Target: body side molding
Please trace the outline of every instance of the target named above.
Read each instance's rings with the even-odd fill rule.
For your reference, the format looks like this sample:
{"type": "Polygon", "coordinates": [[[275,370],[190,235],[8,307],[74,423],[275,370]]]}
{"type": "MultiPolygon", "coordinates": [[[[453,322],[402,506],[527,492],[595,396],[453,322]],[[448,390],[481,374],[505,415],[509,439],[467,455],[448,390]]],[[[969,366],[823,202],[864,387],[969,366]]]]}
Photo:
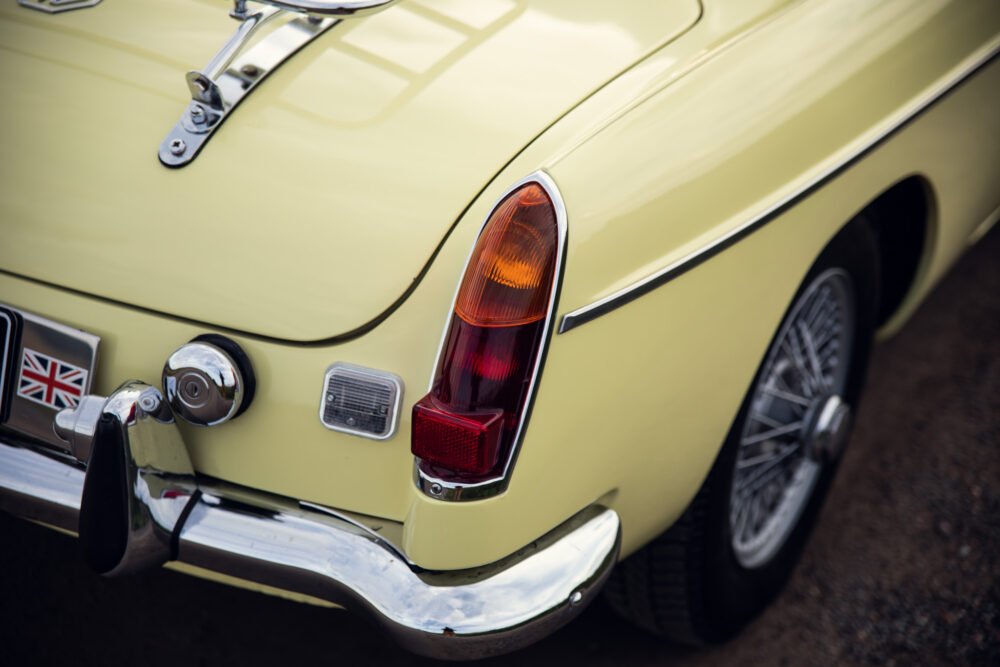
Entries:
{"type": "Polygon", "coordinates": [[[781,215],[872,152],[961,85],[993,62],[1000,53],[1000,40],[996,40],[983,52],[973,56],[953,75],[922,96],[905,112],[874,134],[859,150],[818,174],[805,185],[739,226],[711,242],[638,281],[594,302],[571,311],[562,316],[557,332],[563,334],[631,302],[691,270],[750,235],[781,215]]]}

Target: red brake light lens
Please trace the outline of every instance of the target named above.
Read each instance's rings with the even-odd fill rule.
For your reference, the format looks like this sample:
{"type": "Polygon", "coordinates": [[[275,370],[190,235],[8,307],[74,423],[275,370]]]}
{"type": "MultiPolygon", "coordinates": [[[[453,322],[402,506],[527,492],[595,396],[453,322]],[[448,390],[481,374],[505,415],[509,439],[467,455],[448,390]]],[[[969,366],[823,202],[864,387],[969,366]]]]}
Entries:
{"type": "Polygon", "coordinates": [[[531,181],[509,194],[497,205],[484,226],[469,261],[455,303],[455,308],[440,356],[431,392],[413,407],[412,450],[422,470],[438,479],[475,482],[501,473],[511,453],[525,409],[550,307],[558,264],[559,232],[555,208],[545,188],[531,181]]]}

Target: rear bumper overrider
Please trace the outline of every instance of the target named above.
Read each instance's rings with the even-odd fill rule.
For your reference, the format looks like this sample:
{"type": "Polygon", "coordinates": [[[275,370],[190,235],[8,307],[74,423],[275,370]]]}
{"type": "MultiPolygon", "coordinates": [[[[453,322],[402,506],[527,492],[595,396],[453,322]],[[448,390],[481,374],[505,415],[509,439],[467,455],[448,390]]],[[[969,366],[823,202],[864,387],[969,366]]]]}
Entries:
{"type": "Polygon", "coordinates": [[[585,509],[543,537],[497,563],[467,570],[442,572],[423,571],[377,533],[338,512],[196,477],[190,469],[184,445],[167,405],[154,387],[129,381],[105,401],[86,465],[72,455],[34,447],[14,435],[0,432],[0,509],[80,534],[92,565],[109,575],[132,572],[173,560],[257,583],[322,599],[370,617],[408,650],[437,658],[468,659],[505,653],[537,641],[573,619],[599,591],[618,557],[621,524],[615,511],[595,505],[585,509]]]}

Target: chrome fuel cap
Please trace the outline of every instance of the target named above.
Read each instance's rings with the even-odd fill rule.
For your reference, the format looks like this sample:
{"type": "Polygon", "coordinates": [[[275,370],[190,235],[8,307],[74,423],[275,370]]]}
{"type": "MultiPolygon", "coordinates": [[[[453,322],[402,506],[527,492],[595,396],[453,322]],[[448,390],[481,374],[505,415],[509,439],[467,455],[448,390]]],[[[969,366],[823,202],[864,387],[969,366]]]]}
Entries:
{"type": "Polygon", "coordinates": [[[197,338],[177,349],[166,361],[163,372],[163,386],[166,397],[175,414],[190,423],[203,426],[212,426],[224,423],[236,417],[248,407],[253,395],[254,376],[248,358],[236,343],[221,336],[210,335],[197,338]]]}

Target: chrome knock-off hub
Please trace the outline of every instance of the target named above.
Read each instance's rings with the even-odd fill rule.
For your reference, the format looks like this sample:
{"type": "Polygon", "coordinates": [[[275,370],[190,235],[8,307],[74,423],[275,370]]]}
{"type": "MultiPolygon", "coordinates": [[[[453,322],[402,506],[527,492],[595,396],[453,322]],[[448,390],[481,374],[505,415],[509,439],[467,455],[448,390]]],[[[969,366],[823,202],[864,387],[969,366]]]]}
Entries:
{"type": "Polygon", "coordinates": [[[802,437],[808,457],[812,460],[819,463],[831,462],[839,458],[846,442],[852,416],[850,407],[842,401],[839,395],[831,395],[815,401],[802,437]]]}

